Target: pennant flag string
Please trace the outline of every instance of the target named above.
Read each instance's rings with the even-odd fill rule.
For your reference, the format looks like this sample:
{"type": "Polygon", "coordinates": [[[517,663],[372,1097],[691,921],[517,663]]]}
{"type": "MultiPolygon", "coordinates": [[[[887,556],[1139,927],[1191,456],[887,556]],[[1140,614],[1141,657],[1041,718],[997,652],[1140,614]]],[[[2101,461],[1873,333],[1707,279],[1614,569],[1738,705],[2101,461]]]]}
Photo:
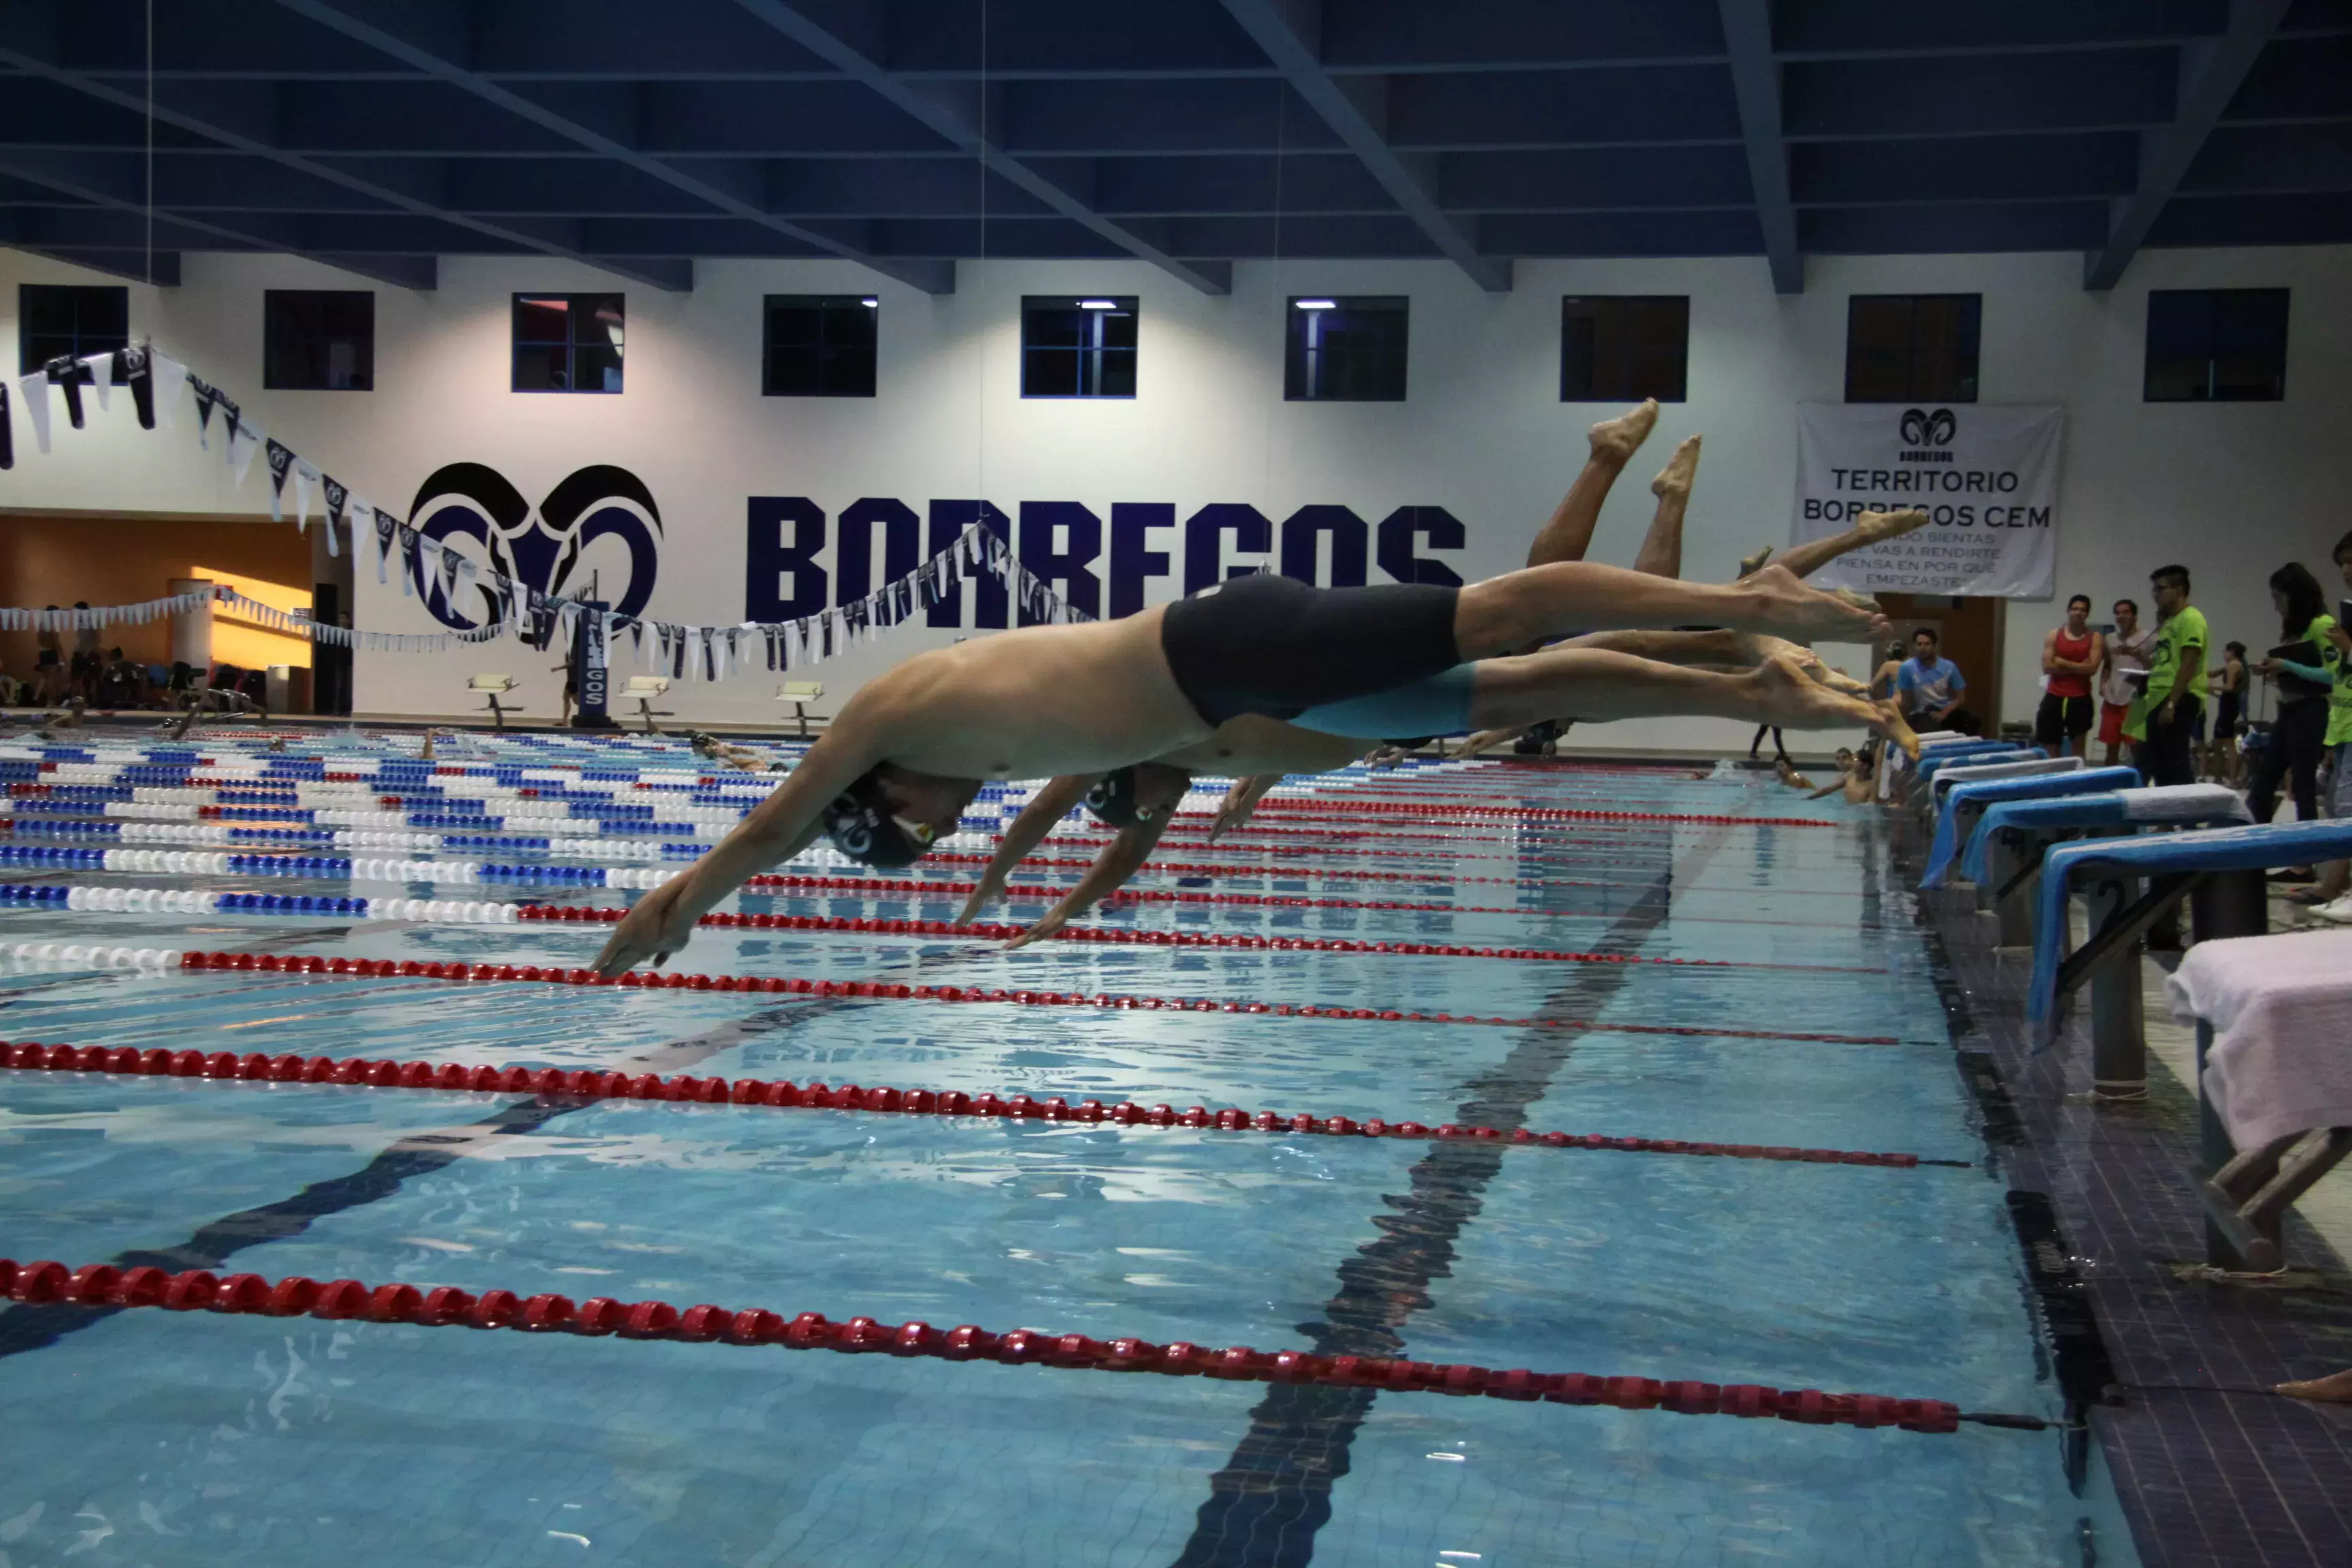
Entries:
{"type": "MultiPolygon", "coordinates": [[[[131,605],[59,610],[0,606],[0,629],[72,630],[143,624],[213,605],[266,627],[331,646],[390,652],[437,652],[511,634],[538,648],[570,638],[581,615],[599,614],[607,648],[625,632],[643,668],[687,681],[719,681],[761,668],[772,673],[823,661],[959,595],[967,578],[1000,582],[1021,624],[1066,624],[1094,619],[1022,563],[1004,536],[977,521],[915,569],[854,602],[788,621],[702,627],[587,609],[576,601],[559,600],[479,563],[363,499],[245,417],[239,405],[180,363],[143,344],[85,357],[59,356],[20,378],[15,390],[39,453],[50,452],[54,432],[52,393],[62,398],[70,429],[86,427],[85,386],[105,412],[116,389],[130,389],[141,427],[174,426],[181,399],[194,398],[199,448],[209,450],[216,415],[235,481],[241,486],[257,455],[267,459],[272,520],[285,521],[289,479],[294,524],[307,531],[317,486],[329,553],[339,554],[341,531],[373,542],[380,584],[397,552],[404,596],[413,598],[424,584],[454,599],[463,584],[484,585],[493,616],[481,626],[436,634],[393,634],[331,626],[257,602],[224,585],[131,605]]],[[[9,385],[0,380],[0,470],[15,466],[9,385]]]]}

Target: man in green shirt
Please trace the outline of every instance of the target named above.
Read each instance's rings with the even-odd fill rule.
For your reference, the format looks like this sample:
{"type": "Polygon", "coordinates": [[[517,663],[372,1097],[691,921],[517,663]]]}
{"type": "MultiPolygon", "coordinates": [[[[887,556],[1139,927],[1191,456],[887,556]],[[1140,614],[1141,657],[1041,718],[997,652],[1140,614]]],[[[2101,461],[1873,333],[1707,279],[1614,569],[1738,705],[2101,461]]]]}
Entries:
{"type": "MultiPolygon", "coordinates": [[[[2328,626],[2322,653],[2331,681],[2327,721],[2324,741],[2329,773],[2322,799],[2323,815],[2336,818],[2352,818],[2352,631],[2338,619],[2328,626]]],[[[2336,923],[2352,924],[2352,861],[2338,861],[2323,866],[2314,897],[2321,901],[2313,912],[2336,923]]],[[[2335,546],[2333,559],[2341,574],[2347,596],[2352,596],[2352,532],[2346,533],[2335,546]]]]}
{"type": "Polygon", "coordinates": [[[2160,621],[2145,689],[2129,706],[2125,733],[2138,743],[2137,763],[2148,785],[2178,785],[2196,783],[2194,733],[2209,688],[2206,662],[2209,640],[2206,618],[2189,603],[2190,577],[2185,565],[2161,566],[2150,576],[2160,621]]]}

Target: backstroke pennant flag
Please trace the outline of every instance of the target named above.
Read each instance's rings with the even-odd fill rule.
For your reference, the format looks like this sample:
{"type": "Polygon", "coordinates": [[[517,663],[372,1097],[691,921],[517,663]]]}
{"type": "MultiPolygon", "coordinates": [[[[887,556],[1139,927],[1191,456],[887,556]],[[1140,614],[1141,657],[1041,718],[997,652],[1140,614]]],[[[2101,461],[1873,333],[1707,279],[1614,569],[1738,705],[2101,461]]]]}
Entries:
{"type": "Polygon", "coordinates": [[[1799,406],[1799,450],[1791,542],[1801,543],[1845,532],[1862,512],[1918,508],[1929,512],[1930,523],[1901,538],[1845,554],[1814,573],[1811,581],[1821,586],[1977,596],[2044,598],[2053,593],[2064,411],[2056,405],[1803,404],[1799,406]]]}

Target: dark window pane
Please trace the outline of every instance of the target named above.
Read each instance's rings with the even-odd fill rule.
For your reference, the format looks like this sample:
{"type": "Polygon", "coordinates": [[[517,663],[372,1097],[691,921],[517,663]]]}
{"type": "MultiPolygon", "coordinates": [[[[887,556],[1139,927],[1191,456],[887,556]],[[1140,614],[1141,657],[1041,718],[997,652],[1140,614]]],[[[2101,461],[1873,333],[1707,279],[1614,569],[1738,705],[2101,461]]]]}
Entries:
{"type": "Polygon", "coordinates": [[[763,361],[763,394],[774,396],[874,396],[876,348],[878,310],[865,296],[768,296],[766,303],[766,347],[763,361]]]}
{"type": "Polygon", "coordinates": [[[519,343],[515,346],[512,388],[516,391],[569,391],[569,352],[562,347],[519,343]]]}
{"type": "Polygon", "coordinates": [[[1134,397],[1136,390],[1136,353],[1132,348],[1121,349],[1107,349],[1098,353],[1087,355],[1094,376],[1094,384],[1089,395],[1103,397],[1126,398],[1134,397]]]}
{"type": "Polygon", "coordinates": [[[128,289],[122,286],[23,284],[19,286],[19,374],[29,374],[61,354],[79,358],[123,349],[128,342],[128,289]]]}
{"type": "Polygon", "coordinates": [[[1137,297],[1074,296],[1066,297],[1024,297],[1023,303],[1023,396],[1134,397],[1139,314],[1137,297]]]}
{"type": "Polygon", "coordinates": [[[2228,290],[2156,290],[2149,293],[2144,397],[2147,401],[2275,401],[2284,397],[2289,291],[2284,289],[2231,289],[2228,290]]]}
{"type": "Polygon", "coordinates": [[[514,337],[517,342],[569,343],[571,336],[570,314],[567,300],[561,299],[518,299],[515,309],[514,337]]]}
{"type": "Polygon", "coordinates": [[[1036,348],[1024,351],[1022,395],[1025,397],[1064,397],[1078,395],[1078,357],[1075,352],[1036,348]]]}
{"type": "Polygon", "coordinates": [[[614,294],[513,295],[513,390],[614,394],[623,391],[625,296],[614,294]]]}
{"type": "Polygon", "coordinates": [[[1409,327],[1408,303],[1403,297],[1309,297],[1286,300],[1285,390],[1286,399],[1297,401],[1404,401],[1406,396],[1409,327]]]}
{"type": "Polygon", "coordinates": [[[1636,402],[1648,396],[1673,403],[1686,398],[1688,318],[1688,299],[1680,296],[1569,297],[1563,299],[1560,396],[1563,401],[1636,402]]]}
{"type": "Polygon", "coordinates": [[[1978,295],[1857,296],[1850,298],[1845,397],[1850,402],[1933,400],[1967,403],[1977,400],[1981,300],[1978,295]]]}
{"type": "Polygon", "coordinates": [[[365,390],[373,385],[373,292],[362,290],[268,290],[265,295],[264,385],[272,390],[365,390]]]}

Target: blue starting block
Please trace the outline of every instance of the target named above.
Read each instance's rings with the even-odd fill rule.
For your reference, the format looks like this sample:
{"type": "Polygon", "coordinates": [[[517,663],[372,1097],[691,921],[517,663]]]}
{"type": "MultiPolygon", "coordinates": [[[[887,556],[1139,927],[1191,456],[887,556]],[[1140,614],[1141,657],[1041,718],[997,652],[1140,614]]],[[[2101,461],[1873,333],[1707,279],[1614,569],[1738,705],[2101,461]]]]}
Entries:
{"type": "Polygon", "coordinates": [[[2053,843],[2079,836],[2122,836],[2154,828],[2202,828],[2250,822],[2246,807],[2235,792],[2217,784],[2109,790],[2047,799],[2024,799],[1993,804],[1985,809],[1961,858],[1962,870],[1979,889],[1979,908],[1992,908],[2000,921],[2001,946],[2026,946],[2032,941],[2032,883],[2047,847],[2053,843]]]}
{"type": "Polygon", "coordinates": [[[2054,845],[2045,852],[2034,901],[2033,967],[2027,1012],[2037,1051],[2053,1041],[2062,1000],[2086,984],[2091,985],[2095,1090],[2106,1098],[2131,1099],[2144,1093],[2146,1074],[2137,958],[2145,933],[2188,900],[2196,940],[2266,934],[2268,914],[2263,873],[2283,867],[2352,857],[2352,821],[2324,820],[2095,839],[2054,845]],[[2077,882],[2091,888],[2091,930],[2084,945],[2068,956],[2068,900],[2077,882]]]}
{"type": "MultiPolygon", "coordinates": [[[[1983,811],[1998,804],[2114,791],[2138,785],[2141,776],[2131,767],[2079,769],[2055,773],[1958,782],[1944,795],[1922,888],[1941,887],[1964,847],[1970,843],[1969,834],[1983,811]]],[[[1981,884],[1983,875],[1963,871],[1981,884]]]]}

